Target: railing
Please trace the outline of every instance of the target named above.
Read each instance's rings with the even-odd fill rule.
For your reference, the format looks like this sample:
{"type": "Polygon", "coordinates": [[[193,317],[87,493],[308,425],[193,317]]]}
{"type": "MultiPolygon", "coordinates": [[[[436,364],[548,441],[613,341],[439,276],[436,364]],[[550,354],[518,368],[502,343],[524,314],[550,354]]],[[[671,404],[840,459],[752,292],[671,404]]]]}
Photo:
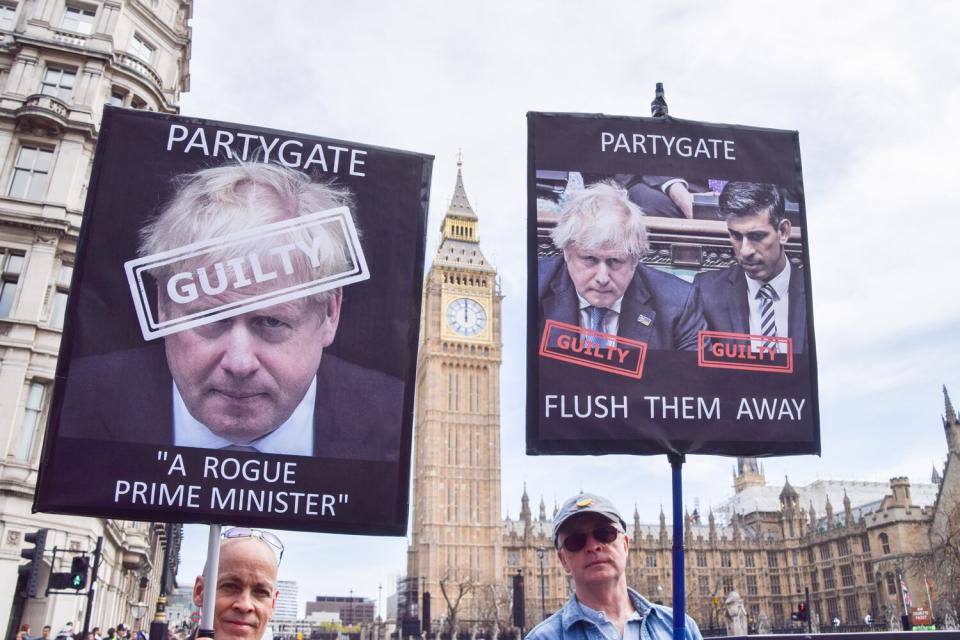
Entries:
{"type": "Polygon", "coordinates": [[[22,108],[40,109],[49,111],[65,119],[69,116],[69,107],[61,100],[52,96],[41,94],[34,94],[26,98],[22,108]]]}
{"type": "Polygon", "coordinates": [[[55,41],[78,47],[85,47],[87,39],[85,36],[71,32],[52,29],[53,34],[51,38],[55,41]]]}
{"type": "Polygon", "coordinates": [[[120,52],[116,54],[117,62],[122,65],[153,82],[158,90],[162,90],[162,82],[160,76],[148,65],[138,58],[128,54],[120,52]]]}

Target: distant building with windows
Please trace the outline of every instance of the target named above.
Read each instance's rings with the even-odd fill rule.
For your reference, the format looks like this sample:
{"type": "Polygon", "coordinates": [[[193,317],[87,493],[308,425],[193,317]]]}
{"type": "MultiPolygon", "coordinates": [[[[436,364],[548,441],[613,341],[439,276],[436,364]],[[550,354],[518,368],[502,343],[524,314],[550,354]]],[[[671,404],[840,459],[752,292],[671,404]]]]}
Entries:
{"type": "Polygon", "coordinates": [[[272,619],[276,621],[294,621],[298,619],[297,613],[299,598],[299,593],[297,581],[283,580],[278,580],[277,585],[279,595],[277,599],[276,608],[272,619]]]}
{"type": "Polygon", "coordinates": [[[332,613],[338,615],[340,621],[343,625],[368,624],[374,622],[376,603],[371,599],[362,597],[346,596],[317,596],[314,601],[306,601],[306,617],[311,618],[313,614],[324,613],[332,613]]]}
{"type": "MultiPolygon", "coordinates": [[[[0,598],[0,634],[21,619],[37,631],[48,622],[58,628],[71,620],[78,631],[83,621],[85,599],[67,595],[19,599],[18,571],[25,533],[48,527],[44,571],[65,571],[59,554],[56,567],[50,567],[51,548],[92,551],[99,536],[104,537],[103,560],[97,580],[92,621],[103,629],[123,622],[134,627],[149,626],[159,591],[164,547],[170,546],[175,563],[181,528],[173,527],[169,539],[164,525],[30,513],[38,466],[87,187],[104,104],[175,113],[181,91],[188,90],[192,0],[3,0],[0,4],[0,448],[0,493],[5,497],[0,512],[0,592],[10,597],[0,598]],[[147,605],[147,613],[138,619],[140,602],[147,605]]],[[[63,558],[68,569],[72,553],[63,558]]]]}

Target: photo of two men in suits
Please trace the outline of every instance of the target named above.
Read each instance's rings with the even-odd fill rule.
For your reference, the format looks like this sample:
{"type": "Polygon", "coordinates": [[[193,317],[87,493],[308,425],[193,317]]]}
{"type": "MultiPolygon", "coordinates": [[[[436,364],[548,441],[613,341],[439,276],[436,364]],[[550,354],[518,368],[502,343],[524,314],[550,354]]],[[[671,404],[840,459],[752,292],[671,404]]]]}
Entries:
{"type": "MultiPolygon", "coordinates": [[[[790,337],[795,353],[803,353],[806,342],[806,309],[803,273],[787,257],[786,246],[791,236],[791,223],[784,214],[784,198],[776,185],[750,182],[726,182],[719,196],[719,216],[724,220],[736,263],[722,269],[698,273],[691,283],[675,275],[641,263],[649,245],[643,211],[619,184],[612,180],[594,183],[564,199],[550,237],[561,255],[538,258],[538,301],[541,334],[545,320],[554,320],[608,334],[645,342],[650,350],[697,350],[699,332],[704,329],[762,336],[790,337]]],[[[777,346],[782,352],[786,347],[782,341],[777,346]]]]}

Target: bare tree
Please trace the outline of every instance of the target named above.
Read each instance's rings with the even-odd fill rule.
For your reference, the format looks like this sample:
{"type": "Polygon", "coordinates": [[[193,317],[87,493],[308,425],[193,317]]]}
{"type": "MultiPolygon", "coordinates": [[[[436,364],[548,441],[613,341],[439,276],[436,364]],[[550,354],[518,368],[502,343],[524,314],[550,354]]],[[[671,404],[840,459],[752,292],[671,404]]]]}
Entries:
{"type": "Polygon", "coordinates": [[[478,617],[481,622],[490,632],[502,630],[512,626],[512,601],[510,592],[505,585],[499,585],[492,583],[486,583],[479,586],[475,595],[478,617]]]}
{"type": "Polygon", "coordinates": [[[478,588],[479,584],[475,576],[471,573],[460,573],[454,569],[448,568],[439,579],[439,586],[447,608],[447,615],[446,622],[447,632],[453,635],[458,631],[458,617],[464,598],[478,588]]]}
{"type": "Polygon", "coordinates": [[[960,504],[953,504],[946,509],[940,518],[936,518],[929,534],[930,546],[929,552],[917,555],[910,559],[907,564],[915,575],[926,577],[931,581],[931,588],[934,592],[935,614],[945,615],[949,611],[956,617],[960,609],[960,504]]]}

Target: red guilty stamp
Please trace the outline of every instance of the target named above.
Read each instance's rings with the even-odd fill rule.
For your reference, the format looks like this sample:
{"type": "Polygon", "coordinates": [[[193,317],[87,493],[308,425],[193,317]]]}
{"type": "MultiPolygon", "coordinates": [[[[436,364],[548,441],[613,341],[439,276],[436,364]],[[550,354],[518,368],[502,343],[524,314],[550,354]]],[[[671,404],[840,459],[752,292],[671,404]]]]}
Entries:
{"type": "Polygon", "coordinates": [[[698,365],[701,367],[789,373],[793,373],[793,342],[791,338],[716,331],[700,331],[698,337],[698,365]]]}
{"type": "Polygon", "coordinates": [[[591,330],[553,320],[547,320],[542,335],[539,352],[541,356],[555,359],[615,374],[640,379],[642,375],[644,362],[647,351],[647,343],[591,330]]]}

